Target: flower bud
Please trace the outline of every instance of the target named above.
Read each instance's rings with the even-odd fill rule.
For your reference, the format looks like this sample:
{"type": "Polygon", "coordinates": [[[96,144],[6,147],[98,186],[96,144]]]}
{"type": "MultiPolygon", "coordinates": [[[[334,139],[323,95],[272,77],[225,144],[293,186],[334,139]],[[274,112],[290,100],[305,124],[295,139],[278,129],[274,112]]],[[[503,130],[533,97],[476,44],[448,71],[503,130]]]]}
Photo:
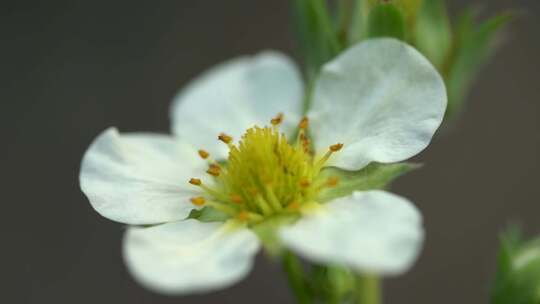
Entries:
{"type": "Polygon", "coordinates": [[[499,252],[497,270],[494,284],[492,292],[492,304],[506,304],[514,303],[535,304],[540,303],[540,238],[529,240],[523,240],[517,229],[511,229],[504,233],[501,239],[501,247],[499,252]]]}

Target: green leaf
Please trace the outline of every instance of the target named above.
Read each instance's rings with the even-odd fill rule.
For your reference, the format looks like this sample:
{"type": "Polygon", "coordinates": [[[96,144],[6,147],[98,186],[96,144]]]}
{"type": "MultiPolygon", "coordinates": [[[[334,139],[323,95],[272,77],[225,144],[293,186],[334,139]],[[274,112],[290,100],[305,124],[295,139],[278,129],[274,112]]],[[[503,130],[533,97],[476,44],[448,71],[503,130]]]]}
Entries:
{"type": "Polygon", "coordinates": [[[415,45],[440,71],[449,54],[452,42],[452,31],[444,0],[430,0],[424,2],[419,14],[415,30],[415,45]]]}
{"type": "Polygon", "coordinates": [[[455,114],[460,110],[474,78],[482,66],[496,50],[495,43],[501,29],[512,19],[512,15],[507,13],[501,14],[491,18],[476,27],[474,21],[475,14],[472,10],[468,10],[461,17],[456,30],[452,53],[448,61],[442,72],[445,77],[448,91],[449,102],[447,116],[455,114]]]}
{"type": "Polygon", "coordinates": [[[322,175],[330,177],[339,177],[339,184],[333,188],[330,188],[321,193],[321,201],[325,202],[336,198],[345,196],[350,194],[354,191],[358,191],[380,189],[384,189],[394,180],[398,177],[404,174],[420,167],[418,164],[406,163],[384,164],[376,163],[372,163],[359,171],[348,171],[335,168],[328,168],[322,171],[322,175]]]}
{"type": "Polygon", "coordinates": [[[388,3],[382,3],[374,6],[371,10],[368,17],[368,38],[381,37],[392,37],[403,40],[405,37],[405,23],[404,18],[401,12],[394,4],[388,3]]]}

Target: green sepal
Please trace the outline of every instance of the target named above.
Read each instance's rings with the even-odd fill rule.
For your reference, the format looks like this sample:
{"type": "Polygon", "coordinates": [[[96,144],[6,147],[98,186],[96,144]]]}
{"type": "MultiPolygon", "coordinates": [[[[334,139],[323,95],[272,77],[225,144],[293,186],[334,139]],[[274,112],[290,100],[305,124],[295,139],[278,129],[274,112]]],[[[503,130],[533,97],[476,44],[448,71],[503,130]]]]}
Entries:
{"type": "Polygon", "coordinates": [[[513,227],[502,234],[497,263],[497,271],[491,295],[491,304],[540,304],[540,238],[527,241],[522,238],[519,229],[513,227]]]}
{"type": "Polygon", "coordinates": [[[368,20],[368,38],[383,37],[391,37],[404,40],[405,36],[405,21],[402,13],[393,3],[381,3],[374,6],[369,13],[368,20]]]}
{"type": "Polygon", "coordinates": [[[192,210],[189,215],[188,218],[192,219],[196,219],[202,222],[223,222],[230,218],[229,215],[226,214],[214,208],[208,206],[198,210],[196,209],[192,210]]]}
{"type": "Polygon", "coordinates": [[[458,24],[455,30],[455,36],[452,49],[450,56],[442,69],[442,73],[445,78],[447,86],[449,100],[447,112],[447,117],[457,113],[462,107],[463,102],[474,78],[483,65],[496,50],[495,43],[501,29],[513,18],[511,14],[507,13],[500,14],[485,21],[477,26],[474,21],[476,15],[473,10],[467,10],[459,19],[458,24]]]}
{"type": "Polygon", "coordinates": [[[266,250],[267,253],[272,256],[280,256],[284,252],[284,248],[279,238],[278,233],[279,229],[286,225],[289,225],[293,223],[299,218],[299,214],[293,213],[283,213],[268,218],[261,222],[256,224],[251,227],[252,231],[256,234],[266,250]]]}
{"type": "Polygon", "coordinates": [[[355,287],[355,274],[350,270],[344,267],[335,265],[312,265],[311,278],[310,283],[314,291],[320,299],[324,299],[323,303],[349,303],[353,296],[353,291],[355,287]]]}
{"type": "Polygon", "coordinates": [[[327,4],[324,0],[293,0],[292,5],[293,19],[299,44],[300,50],[305,61],[306,68],[306,72],[308,80],[316,76],[319,68],[339,53],[345,47],[340,43],[339,36],[339,32],[331,17],[327,4]]]}
{"type": "Polygon", "coordinates": [[[450,22],[444,0],[430,0],[424,2],[418,15],[418,18],[415,29],[415,45],[440,71],[449,55],[452,43],[452,31],[450,22]]]}
{"type": "MultiPolygon", "coordinates": [[[[425,1],[421,0],[394,0],[393,3],[402,11],[407,29],[408,34],[414,33],[414,29],[415,29],[420,9],[425,1]]],[[[407,36],[407,41],[411,38],[407,36]]],[[[428,0],[425,2],[429,2],[433,0],[428,0]]]]}
{"type": "Polygon", "coordinates": [[[320,199],[322,203],[336,198],[346,196],[350,194],[354,191],[360,191],[380,189],[384,189],[389,186],[390,183],[398,177],[420,167],[422,165],[410,163],[398,163],[390,164],[372,163],[362,169],[357,171],[349,171],[336,168],[333,167],[325,169],[320,173],[329,178],[332,177],[337,177],[340,181],[335,187],[324,190],[321,194],[320,199]]]}

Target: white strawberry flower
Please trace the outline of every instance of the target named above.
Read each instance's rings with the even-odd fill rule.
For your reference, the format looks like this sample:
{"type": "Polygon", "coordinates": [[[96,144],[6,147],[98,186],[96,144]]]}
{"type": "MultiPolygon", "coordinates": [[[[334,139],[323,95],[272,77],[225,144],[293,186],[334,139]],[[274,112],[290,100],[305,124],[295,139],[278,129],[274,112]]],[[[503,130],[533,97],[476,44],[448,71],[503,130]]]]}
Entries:
{"type": "Polygon", "coordinates": [[[97,212],[112,220],[130,225],[124,237],[123,250],[128,269],[140,283],[156,291],[173,294],[195,293],[223,288],[245,278],[263,241],[254,231],[257,226],[282,215],[293,217],[291,221],[278,227],[277,237],[283,246],[303,257],[318,263],[343,265],[355,271],[380,275],[396,275],[408,270],[416,258],[423,240],[422,216],[408,200],[380,190],[358,192],[325,202],[320,195],[342,181],[321,173],[330,166],[348,170],[360,170],[371,162],[390,163],[406,160],[426,148],[443,118],[446,106],[446,93],[442,79],[433,67],[418,51],[397,40],[385,38],[365,41],[352,47],[324,66],[315,84],[310,107],[305,118],[303,114],[304,89],[297,67],[285,56],[275,52],[265,52],[252,57],[242,57],[219,65],[196,79],[176,97],[171,110],[173,136],[145,133],[120,134],[115,128],[110,128],[98,136],[84,155],[80,175],[81,188],[97,212]],[[194,211],[203,208],[221,213],[220,220],[206,221],[188,216],[194,211]]]}

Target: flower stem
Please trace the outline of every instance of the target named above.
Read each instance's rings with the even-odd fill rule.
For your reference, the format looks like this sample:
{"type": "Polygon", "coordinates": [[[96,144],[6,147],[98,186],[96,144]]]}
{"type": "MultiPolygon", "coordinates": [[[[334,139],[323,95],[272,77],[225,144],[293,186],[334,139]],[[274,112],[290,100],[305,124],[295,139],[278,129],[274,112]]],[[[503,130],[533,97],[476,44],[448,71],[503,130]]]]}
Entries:
{"type": "Polygon", "coordinates": [[[286,273],[288,278],[289,284],[299,304],[309,304],[313,303],[313,299],[312,295],[309,291],[309,287],[305,279],[303,266],[300,261],[295,255],[290,252],[286,252],[283,256],[283,267],[286,273]]]}
{"type": "Polygon", "coordinates": [[[356,304],[378,304],[382,303],[381,298],[381,292],[380,279],[377,277],[369,275],[365,275],[361,276],[358,276],[356,280],[357,281],[356,286],[356,304]]]}

